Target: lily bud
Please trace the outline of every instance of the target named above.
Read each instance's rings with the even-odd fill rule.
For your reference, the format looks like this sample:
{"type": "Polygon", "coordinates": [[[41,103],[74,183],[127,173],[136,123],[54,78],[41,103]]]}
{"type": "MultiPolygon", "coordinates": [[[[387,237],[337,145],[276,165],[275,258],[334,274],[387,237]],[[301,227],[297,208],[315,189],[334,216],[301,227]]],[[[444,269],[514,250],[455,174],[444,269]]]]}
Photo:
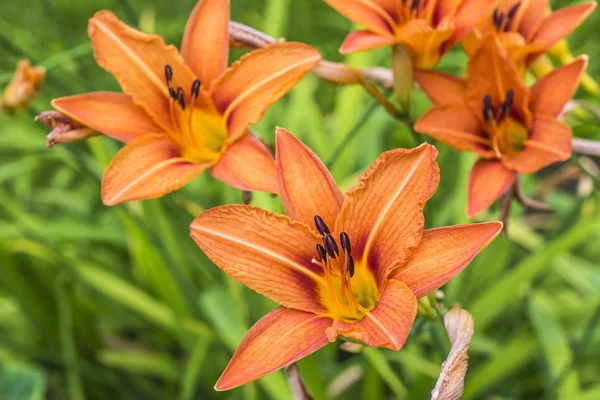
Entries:
{"type": "Polygon", "coordinates": [[[80,123],[57,111],[44,111],[34,118],[36,120],[53,129],[47,136],[47,140],[46,147],[50,148],[57,144],[73,143],[91,137],[100,135],[100,133],[80,123]]]}
{"type": "Polygon", "coordinates": [[[10,110],[21,109],[26,109],[29,105],[39,94],[41,86],[44,80],[46,71],[44,67],[32,67],[29,60],[21,60],[17,65],[16,73],[5,89],[2,100],[2,106],[10,110]]]}
{"type": "Polygon", "coordinates": [[[362,84],[363,78],[360,71],[345,64],[326,61],[321,61],[313,68],[312,72],[319,76],[322,79],[330,83],[335,84],[347,85],[350,84],[362,84]]]}

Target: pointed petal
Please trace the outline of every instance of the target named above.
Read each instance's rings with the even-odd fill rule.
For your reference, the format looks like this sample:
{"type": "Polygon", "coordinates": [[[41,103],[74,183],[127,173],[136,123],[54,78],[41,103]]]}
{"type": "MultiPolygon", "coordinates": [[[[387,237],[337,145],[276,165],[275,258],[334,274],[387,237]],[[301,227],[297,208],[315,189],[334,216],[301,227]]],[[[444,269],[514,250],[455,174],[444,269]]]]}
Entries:
{"type": "Polygon", "coordinates": [[[246,136],[228,148],[225,152],[219,159],[218,163],[211,169],[211,174],[216,178],[238,189],[250,191],[264,191],[274,193],[278,192],[275,163],[269,151],[260,140],[250,135],[246,136]]]}
{"type": "Polygon", "coordinates": [[[414,126],[415,131],[429,135],[459,150],[470,151],[475,152],[483,156],[491,154],[491,143],[485,134],[481,123],[475,114],[466,107],[434,107],[421,116],[414,126]]]}
{"type": "Polygon", "coordinates": [[[156,35],[148,35],[129,27],[123,23],[111,12],[104,10],[96,13],[90,20],[88,27],[88,31],[96,59],[99,65],[115,76],[125,93],[133,98],[134,103],[142,107],[159,126],[168,131],[171,125],[169,110],[169,101],[168,90],[165,80],[165,65],[169,64],[173,71],[173,86],[181,86],[188,94],[194,78],[191,72],[185,65],[176,48],[172,45],[166,46],[162,38],[156,35]]]}
{"type": "Polygon", "coordinates": [[[543,43],[545,51],[557,42],[568,35],[586,19],[596,7],[596,2],[587,2],[563,8],[554,12],[548,17],[544,19],[539,29],[535,35],[534,41],[543,43]]]}
{"type": "Polygon", "coordinates": [[[102,199],[105,205],[114,205],[125,201],[156,198],[180,188],[203,171],[207,167],[203,165],[190,163],[180,157],[177,149],[167,136],[153,134],[138,137],[121,149],[111,162],[104,174],[102,181],[102,199]]]}
{"type": "Polygon", "coordinates": [[[354,323],[346,323],[337,319],[331,328],[327,329],[327,335],[330,341],[335,341],[337,337],[341,336],[360,341],[372,347],[384,347],[396,351],[402,348],[409,334],[417,312],[417,302],[415,296],[405,283],[393,280],[388,280],[381,297],[375,309],[365,315],[362,320],[354,323]]]}
{"type": "Polygon", "coordinates": [[[343,196],[330,173],[318,157],[305,145],[284,129],[278,127],[276,140],[277,144],[276,156],[277,176],[281,199],[286,213],[290,218],[303,223],[314,229],[314,219],[315,215],[321,216],[329,227],[333,228],[343,202],[343,196]]]}
{"type": "Polygon", "coordinates": [[[407,263],[392,271],[389,278],[405,282],[418,299],[439,288],[464,269],[476,255],[492,241],[502,230],[502,222],[490,222],[481,224],[461,225],[425,230],[420,243],[412,252],[407,263]]]}
{"type": "Polygon", "coordinates": [[[234,141],[246,132],[249,125],[258,122],[268,107],[282,97],[308,72],[320,61],[321,55],[312,47],[301,43],[287,42],[274,44],[248,53],[233,64],[215,83],[211,89],[218,109],[223,112],[228,124],[230,140],[234,141]]]}
{"type": "Polygon", "coordinates": [[[531,89],[531,94],[530,107],[533,113],[556,118],[560,113],[567,102],[574,94],[577,89],[580,80],[586,69],[588,62],[587,56],[581,56],[571,63],[556,69],[539,79],[531,89]]]}
{"type": "Polygon", "coordinates": [[[476,163],[471,171],[469,179],[467,217],[472,217],[488,207],[508,190],[514,182],[516,178],[516,171],[507,169],[499,160],[495,160],[479,159],[476,163]]]}
{"type": "Polygon", "coordinates": [[[381,1],[371,0],[325,0],[326,3],[350,20],[362,25],[370,31],[382,34],[393,34],[393,29],[395,23],[390,14],[391,7],[382,7],[381,1]]]}
{"type": "Polygon", "coordinates": [[[529,90],[521,78],[516,68],[510,60],[506,51],[500,43],[496,35],[489,35],[483,42],[480,48],[470,59],[468,65],[467,93],[469,104],[473,110],[482,110],[484,96],[489,95],[494,105],[498,105],[504,102],[508,90],[512,89],[514,93],[513,110],[517,112],[527,127],[531,122],[531,115],[528,108],[529,90]]]}
{"type": "Polygon", "coordinates": [[[423,211],[424,204],[433,194],[439,182],[439,169],[435,159],[438,155],[436,148],[426,143],[414,149],[397,149],[383,153],[359,179],[359,185],[347,193],[335,226],[335,232],[347,232],[352,242],[352,254],[358,263],[365,262],[375,275],[378,284],[382,283],[388,273],[388,268],[397,262],[404,263],[408,259],[411,249],[419,243],[424,226],[423,211]]]}
{"type": "MultiPolygon", "coordinates": [[[[528,0],[522,2],[515,18],[516,26],[518,26],[517,31],[526,41],[531,42],[532,37],[538,30],[544,18],[544,14],[548,9],[548,0],[528,0]]],[[[507,10],[514,5],[510,3],[504,8],[507,10]]]]}
{"type": "Polygon", "coordinates": [[[397,34],[403,44],[411,48],[414,55],[415,67],[423,69],[432,69],[438,64],[444,52],[442,49],[445,43],[452,35],[454,31],[453,27],[448,21],[444,21],[433,29],[424,19],[418,19],[410,21],[403,26],[397,34]]]}
{"type": "Polygon", "coordinates": [[[362,30],[351,32],[345,39],[339,50],[341,54],[349,54],[362,51],[370,50],[390,45],[396,42],[395,38],[391,35],[383,35],[378,33],[374,33],[366,30],[362,30]]]}
{"type": "Polygon", "coordinates": [[[239,205],[226,205],[205,211],[191,223],[191,236],[210,259],[226,273],[251,289],[285,306],[309,312],[324,312],[318,293],[318,285],[323,282],[322,269],[310,261],[316,256],[315,247],[319,238],[304,225],[293,221],[286,217],[254,207],[239,205]]]}
{"type": "Polygon", "coordinates": [[[445,47],[447,50],[467,35],[480,21],[486,14],[490,12],[495,2],[494,0],[464,0],[456,12],[454,23],[454,31],[452,36],[449,40],[445,47]]]}
{"type": "Polygon", "coordinates": [[[418,83],[420,87],[427,95],[434,105],[439,106],[466,106],[466,85],[465,81],[452,75],[441,72],[428,71],[424,70],[415,70],[415,79],[418,83]]]}
{"type": "Polygon", "coordinates": [[[567,160],[571,155],[572,132],[569,126],[552,118],[542,116],[538,116],[534,122],[530,132],[530,137],[525,141],[523,150],[513,157],[507,157],[501,161],[510,168],[520,172],[528,174],[533,173],[553,163],[567,160]]]}
{"type": "Polygon", "coordinates": [[[186,25],[181,48],[181,53],[187,64],[201,81],[208,85],[227,68],[229,47],[229,35],[228,31],[230,15],[230,0],[199,0],[191,13],[186,25]]]}
{"type": "Polygon", "coordinates": [[[142,109],[134,104],[130,97],[119,93],[109,92],[91,92],[83,94],[53,99],[51,104],[57,110],[84,125],[120,141],[128,142],[142,135],[153,133],[159,133],[163,130],[157,126],[142,109]]]}
{"type": "Polygon", "coordinates": [[[324,331],[333,324],[330,318],[287,308],[279,307],[259,320],[250,330],[240,344],[233,357],[215,386],[215,389],[219,391],[232,389],[264,376],[303,358],[325,346],[329,342],[324,331]]]}

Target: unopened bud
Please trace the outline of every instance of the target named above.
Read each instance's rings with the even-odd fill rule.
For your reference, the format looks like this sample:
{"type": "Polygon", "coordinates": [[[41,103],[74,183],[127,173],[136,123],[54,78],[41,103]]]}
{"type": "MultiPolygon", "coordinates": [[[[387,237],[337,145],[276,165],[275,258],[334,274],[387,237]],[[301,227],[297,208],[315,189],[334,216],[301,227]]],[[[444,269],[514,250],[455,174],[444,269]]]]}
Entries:
{"type": "Polygon", "coordinates": [[[47,141],[46,146],[49,148],[57,144],[73,143],[91,137],[100,135],[100,133],[84,125],[57,111],[44,111],[34,118],[38,121],[51,128],[52,130],[47,136],[47,141]]]}
{"type": "Polygon", "coordinates": [[[10,110],[19,109],[26,109],[33,100],[39,95],[41,86],[44,80],[46,71],[44,67],[32,67],[29,60],[21,60],[17,65],[15,74],[5,89],[2,100],[3,107],[10,110]]]}

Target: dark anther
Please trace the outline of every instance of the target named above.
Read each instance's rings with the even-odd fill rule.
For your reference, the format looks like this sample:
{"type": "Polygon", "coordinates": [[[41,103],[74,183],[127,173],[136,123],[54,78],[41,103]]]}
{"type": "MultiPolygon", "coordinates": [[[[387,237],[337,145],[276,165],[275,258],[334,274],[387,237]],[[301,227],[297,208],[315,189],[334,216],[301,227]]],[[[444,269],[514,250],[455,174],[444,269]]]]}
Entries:
{"type": "Polygon", "coordinates": [[[492,101],[490,96],[485,94],[484,99],[483,115],[485,121],[488,122],[496,117],[495,112],[494,106],[492,105],[492,101]]]}
{"type": "Polygon", "coordinates": [[[500,30],[502,25],[504,21],[505,15],[503,12],[499,12],[498,9],[495,9],[493,13],[493,17],[492,17],[494,25],[495,25],[496,29],[496,30],[500,30]]]}
{"type": "Polygon", "coordinates": [[[177,95],[175,91],[172,87],[168,87],[169,95],[173,100],[177,100],[177,95]]]}
{"type": "Polygon", "coordinates": [[[355,268],[354,261],[353,257],[350,255],[348,255],[347,262],[347,269],[350,275],[350,277],[353,277],[355,268]]]}
{"type": "Polygon", "coordinates": [[[169,85],[170,87],[172,80],[173,76],[173,72],[171,66],[167,64],[165,67],[165,77],[167,85],[169,85]]]}
{"type": "Polygon", "coordinates": [[[339,254],[339,250],[337,244],[335,240],[331,235],[327,235],[324,239],[324,246],[328,254],[331,258],[335,258],[339,254]]]}
{"type": "Polygon", "coordinates": [[[520,2],[517,2],[516,4],[511,7],[507,13],[507,18],[512,19],[516,14],[520,6],[520,2]]]}
{"type": "Polygon", "coordinates": [[[346,254],[350,254],[351,252],[351,245],[349,237],[347,233],[343,231],[340,235],[340,242],[342,249],[346,254]]]}
{"type": "Polygon", "coordinates": [[[508,116],[511,112],[514,98],[514,91],[513,89],[509,89],[507,93],[506,97],[501,109],[500,118],[504,118],[508,116]]]}
{"type": "Polygon", "coordinates": [[[318,244],[317,243],[316,247],[318,255],[319,255],[320,261],[325,262],[326,262],[327,254],[325,249],[322,245],[318,244]]]}
{"type": "Polygon", "coordinates": [[[326,236],[330,234],[329,228],[327,226],[324,221],[319,215],[315,215],[314,219],[315,225],[317,229],[320,233],[322,236],[326,236]]]}
{"type": "Polygon", "coordinates": [[[412,2],[411,9],[411,13],[412,13],[418,9],[420,5],[420,0],[413,0],[412,2]]]}
{"type": "Polygon", "coordinates": [[[180,86],[177,90],[177,100],[183,111],[184,109],[185,111],[185,107],[184,92],[183,90],[180,86]]]}
{"type": "Polygon", "coordinates": [[[191,92],[192,98],[196,99],[199,95],[200,85],[201,87],[201,82],[199,79],[195,79],[192,85],[191,92]]]}

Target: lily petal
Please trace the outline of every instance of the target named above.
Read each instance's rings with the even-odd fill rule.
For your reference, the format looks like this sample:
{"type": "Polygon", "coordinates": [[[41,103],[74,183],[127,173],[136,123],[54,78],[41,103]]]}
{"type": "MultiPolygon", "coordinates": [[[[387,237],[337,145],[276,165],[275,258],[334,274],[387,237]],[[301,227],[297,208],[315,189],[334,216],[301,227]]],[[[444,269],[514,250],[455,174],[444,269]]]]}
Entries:
{"type": "MultiPolygon", "coordinates": [[[[548,10],[549,0],[528,0],[522,3],[515,17],[514,23],[518,27],[517,31],[527,42],[531,42],[533,37],[543,22],[545,12],[548,10]]],[[[511,3],[506,5],[506,10],[514,5],[511,3]]]]}
{"type": "Polygon", "coordinates": [[[242,190],[257,191],[264,191],[274,193],[278,192],[275,163],[269,151],[261,141],[251,135],[246,136],[228,148],[220,158],[216,165],[211,169],[211,174],[216,178],[234,187],[242,190]]]}
{"type": "Polygon", "coordinates": [[[376,308],[365,315],[362,320],[352,323],[346,323],[340,320],[334,321],[333,326],[327,330],[327,335],[332,343],[339,336],[345,337],[363,342],[369,346],[376,347],[384,347],[396,351],[402,348],[409,334],[417,312],[417,301],[412,291],[404,282],[390,280],[386,282],[384,290],[376,308]]]}
{"type": "Polygon", "coordinates": [[[488,156],[493,153],[490,151],[491,143],[484,133],[481,123],[477,117],[471,110],[466,107],[434,107],[421,116],[414,126],[415,130],[433,137],[459,150],[476,152],[482,156],[488,156]]]}
{"type": "Polygon", "coordinates": [[[120,93],[110,92],[91,92],[77,95],[59,98],[52,100],[51,105],[57,110],[82,124],[117,140],[128,142],[142,135],[153,133],[158,133],[162,131],[141,108],[135,105],[129,96],[120,93]]]}
{"type": "Polygon", "coordinates": [[[496,1],[492,0],[463,0],[456,12],[454,23],[454,31],[451,38],[450,38],[445,46],[446,51],[467,35],[478,23],[486,14],[490,12],[496,1]]]}
{"type": "Polygon", "coordinates": [[[268,107],[282,97],[308,72],[320,61],[321,55],[312,47],[301,43],[287,42],[274,44],[248,53],[235,62],[215,83],[211,90],[218,109],[223,113],[227,121],[230,141],[235,141],[247,131],[249,125],[258,122],[268,107]]]}
{"type": "Polygon", "coordinates": [[[552,118],[543,116],[538,116],[534,122],[530,132],[530,137],[525,141],[523,150],[513,157],[502,158],[502,162],[508,167],[517,171],[527,174],[533,173],[553,163],[566,160],[571,156],[572,131],[569,126],[552,118]]]}
{"type": "Polygon", "coordinates": [[[156,35],[147,35],[124,24],[111,12],[104,10],[96,13],[90,20],[88,27],[88,31],[96,59],[99,65],[115,76],[125,93],[133,98],[134,103],[143,108],[154,121],[166,131],[171,127],[168,89],[165,79],[165,65],[170,65],[173,71],[173,85],[182,87],[186,93],[189,93],[194,78],[191,72],[184,64],[183,60],[174,46],[165,44],[162,38],[156,35]]]}
{"type": "Polygon", "coordinates": [[[465,81],[452,75],[441,72],[437,72],[418,69],[414,71],[414,76],[419,85],[434,105],[439,106],[466,106],[466,85],[465,81]]]}
{"type": "Polygon", "coordinates": [[[372,271],[380,286],[388,273],[388,268],[397,262],[402,264],[408,259],[411,249],[419,243],[424,225],[423,212],[424,203],[433,195],[439,181],[439,169],[435,159],[438,153],[434,146],[425,143],[414,149],[397,149],[383,153],[359,179],[359,185],[347,192],[342,208],[335,225],[335,232],[347,232],[352,242],[352,254],[358,263],[364,262],[372,271]]]}
{"type": "Polygon", "coordinates": [[[444,285],[467,266],[473,258],[495,238],[502,230],[502,222],[491,222],[478,224],[461,225],[425,230],[420,243],[412,252],[407,263],[392,271],[389,278],[404,282],[413,292],[417,298],[422,297],[444,285]]]}
{"type": "Polygon", "coordinates": [[[596,7],[596,2],[587,2],[563,8],[554,12],[548,17],[544,19],[534,38],[534,42],[540,42],[544,44],[544,50],[547,50],[560,40],[568,35],[588,17],[596,7]]]}
{"type": "Polygon", "coordinates": [[[191,223],[191,236],[210,259],[226,273],[251,289],[285,306],[309,312],[319,313],[326,311],[322,305],[317,291],[319,283],[323,282],[323,269],[310,262],[316,255],[315,247],[318,239],[305,225],[291,221],[288,217],[272,213],[255,207],[239,205],[226,205],[205,211],[191,223]]]}
{"type": "Polygon", "coordinates": [[[326,0],[324,1],[345,17],[363,26],[373,32],[385,35],[393,34],[395,23],[390,14],[391,8],[382,7],[382,2],[374,0],[326,0]]]}
{"type": "Polygon", "coordinates": [[[151,134],[138,137],[121,149],[111,162],[106,170],[102,179],[102,199],[105,205],[114,205],[125,201],[156,198],[180,188],[203,171],[207,165],[190,163],[179,156],[178,150],[166,135],[151,134]]]}
{"type": "Polygon", "coordinates": [[[423,69],[433,69],[438,63],[443,53],[442,48],[452,35],[454,31],[453,26],[448,20],[443,21],[434,29],[424,19],[411,20],[403,26],[397,34],[401,42],[411,48],[415,57],[415,67],[423,69]]]}
{"type": "Polygon", "coordinates": [[[580,80],[586,69],[588,62],[587,56],[581,56],[569,64],[558,68],[549,73],[538,80],[531,89],[531,94],[530,107],[533,113],[553,117],[557,117],[560,113],[567,102],[573,95],[577,89],[580,80]]]}
{"type": "Polygon", "coordinates": [[[351,32],[345,39],[339,50],[340,54],[349,54],[362,51],[370,50],[390,45],[396,42],[395,38],[391,35],[384,35],[366,30],[357,31],[351,32]]]}
{"type": "Polygon", "coordinates": [[[181,49],[182,56],[200,81],[210,85],[213,80],[226,70],[228,62],[229,44],[229,38],[230,0],[199,0],[192,12],[187,22],[183,38],[181,49]]]}
{"type": "Polygon", "coordinates": [[[276,157],[277,177],[281,199],[286,213],[291,219],[302,222],[310,227],[314,227],[314,219],[315,215],[321,216],[329,227],[333,228],[343,202],[343,196],[330,173],[318,157],[305,145],[283,128],[278,128],[276,140],[277,144],[276,157]]]}
{"type": "Polygon", "coordinates": [[[219,391],[232,389],[271,373],[313,353],[329,343],[325,331],[333,323],[330,318],[283,307],[279,307],[260,319],[250,330],[240,344],[233,357],[215,386],[215,389],[219,391]]]}
{"type": "Polygon", "coordinates": [[[488,207],[508,190],[514,182],[516,178],[516,172],[505,167],[500,160],[495,160],[479,159],[471,170],[469,179],[467,216],[470,218],[482,211],[488,207]]]}

